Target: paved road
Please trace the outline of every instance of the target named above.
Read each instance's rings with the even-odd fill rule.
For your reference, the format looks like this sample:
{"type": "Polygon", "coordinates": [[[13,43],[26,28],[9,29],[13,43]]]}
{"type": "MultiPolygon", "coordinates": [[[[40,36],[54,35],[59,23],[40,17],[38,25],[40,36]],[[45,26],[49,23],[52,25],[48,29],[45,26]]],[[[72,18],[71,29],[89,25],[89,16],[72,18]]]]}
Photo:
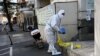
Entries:
{"type": "MultiPolygon", "coordinates": [[[[48,54],[47,51],[47,47],[46,43],[44,49],[39,49],[33,44],[34,40],[29,34],[30,33],[26,32],[24,33],[20,33],[14,34],[16,33],[11,33],[9,34],[11,39],[13,43],[13,45],[9,45],[11,44],[10,38],[9,40],[8,35],[0,35],[0,50],[5,48],[12,47],[13,51],[12,49],[13,53],[13,56],[51,56],[51,54],[48,54]]],[[[7,49],[3,51],[0,51],[0,54],[4,53],[10,50],[11,49],[7,49]]],[[[9,54],[5,54],[7,55],[1,55],[4,56],[9,56],[9,54]]]]}

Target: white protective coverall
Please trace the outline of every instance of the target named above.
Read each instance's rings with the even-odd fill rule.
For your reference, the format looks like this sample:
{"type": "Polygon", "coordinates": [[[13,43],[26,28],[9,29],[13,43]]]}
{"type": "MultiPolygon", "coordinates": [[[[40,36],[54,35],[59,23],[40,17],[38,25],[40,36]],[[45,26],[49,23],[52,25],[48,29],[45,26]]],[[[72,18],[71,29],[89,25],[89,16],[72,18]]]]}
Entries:
{"type": "Polygon", "coordinates": [[[61,20],[64,16],[63,13],[65,13],[64,10],[60,10],[59,12],[51,17],[46,24],[44,31],[47,42],[49,45],[48,52],[52,52],[52,55],[57,55],[62,53],[60,52],[58,52],[55,47],[55,44],[57,40],[57,33],[60,29],[60,26],[61,20]]]}

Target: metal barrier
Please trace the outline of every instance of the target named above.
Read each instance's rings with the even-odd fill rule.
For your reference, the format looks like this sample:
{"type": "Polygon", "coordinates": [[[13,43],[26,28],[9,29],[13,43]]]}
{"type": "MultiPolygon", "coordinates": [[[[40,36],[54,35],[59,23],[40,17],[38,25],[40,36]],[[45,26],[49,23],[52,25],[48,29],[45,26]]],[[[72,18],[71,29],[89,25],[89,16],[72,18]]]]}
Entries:
{"type": "Polygon", "coordinates": [[[28,31],[27,27],[30,26],[34,27],[34,18],[32,17],[26,17],[24,23],[24,30],[27,31],[28,31]]]}
{"type": "Polygon", "coordinates": [[[26,19],[25,17],[26,25],[33,25],[34,24],[33,20],[34,22],[33,17],[27,17],[26,19]]]}
{"type": "Polygon", "coordinates": [[[13,56],[13,48],[12,47],[8,47],[8,48],[1,49],[0,52],[2,52],[4,53],[0,53],[0,56],[2,56],[8,54],[9,56],[13,56]],[[5,52],[3,52],[4,50],[5,52]],[[5,51],[6,50],[8,51],[5,51]]]}

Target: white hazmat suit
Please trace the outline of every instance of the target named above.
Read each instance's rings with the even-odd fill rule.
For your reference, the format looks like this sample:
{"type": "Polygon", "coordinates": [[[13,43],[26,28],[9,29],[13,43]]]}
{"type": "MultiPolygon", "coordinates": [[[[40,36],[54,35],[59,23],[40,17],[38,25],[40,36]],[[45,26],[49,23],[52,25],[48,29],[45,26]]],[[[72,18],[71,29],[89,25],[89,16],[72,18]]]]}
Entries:
{"type": "Polygon", "coordinates": [[[60,10],[59,12],[51,17],[46,24],[44,31],[46,38],[47,42],[49,45],[48,52],[52,52],[52,55],[57,55],[62,53],[60,51],[59,53],[55,47],[55,44],[57,40],[57,32],[61,31],[60,30],[60,26],[61,20],[64,16],[64,12],[65,14],[64,10],[60,10]]]}

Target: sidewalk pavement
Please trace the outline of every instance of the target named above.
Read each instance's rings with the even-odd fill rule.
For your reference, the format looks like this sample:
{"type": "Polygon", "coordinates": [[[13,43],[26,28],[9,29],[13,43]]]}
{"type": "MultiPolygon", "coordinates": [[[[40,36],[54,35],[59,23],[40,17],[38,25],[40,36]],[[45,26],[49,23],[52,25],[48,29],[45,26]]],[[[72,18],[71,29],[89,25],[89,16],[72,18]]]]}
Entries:
{"type": "MultiPolygon", "coordinates": [[[[15,33],[11,33],[10,32],[9,37],[10,35],[11,41],[10,40],[8,36],[8,35],[0,35],[0,50],[4,48],[4,49],[10,47],[14,48],[12,50],[12,52],[13,56],[51,56],[51,54],[48,54],[47,51],[47,46],[46,44],[44,49],[39,49],[33,44],[34,40],[30,35],[29,32],[25,32],[23,33],[19,33],[15,34],[17,33],[13,34],[15,33]],[[14,45],[10,45],[12,40],[13,44],[14,45]]],[[[9,54],[4,54],[6,55],[2,55],[5,56],[9,56],[9,54]]],[[[2,51],[0,51],[0,54],[4,52],[2,51]]],[[[8,50],[5,50],[6,53],[8,50]]]]}

